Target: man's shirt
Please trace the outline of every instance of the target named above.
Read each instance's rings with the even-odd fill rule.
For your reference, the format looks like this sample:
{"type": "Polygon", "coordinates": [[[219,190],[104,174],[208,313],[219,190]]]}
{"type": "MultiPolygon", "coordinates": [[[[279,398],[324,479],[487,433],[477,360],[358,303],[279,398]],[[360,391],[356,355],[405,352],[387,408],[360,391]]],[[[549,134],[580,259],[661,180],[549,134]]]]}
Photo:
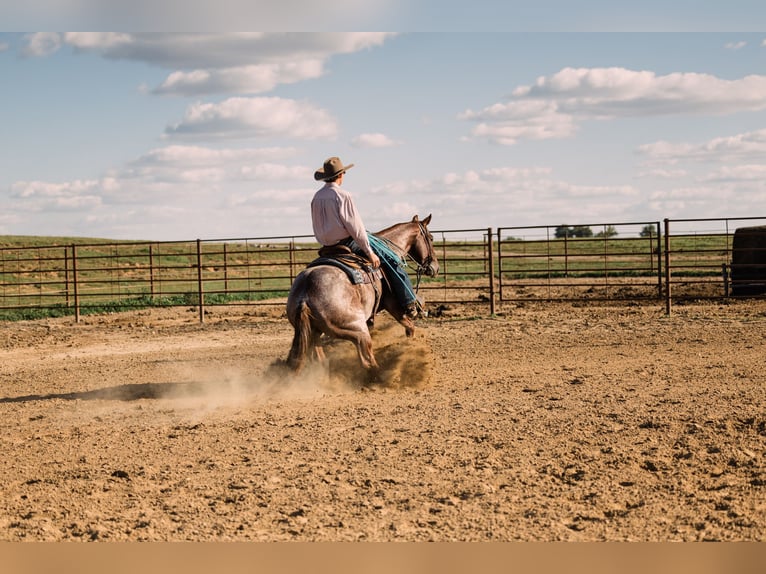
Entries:
{"type": "Polygon", "coordinates": [[[363,251],[368,255],[372,253],[366,231],[361,217],[357,211],[351,194],[342,188],[334,182],[329,182],[316,192],[311,203],[312,222],[315,238],[323,245],[333,245],[350,236],[363,251]]]}

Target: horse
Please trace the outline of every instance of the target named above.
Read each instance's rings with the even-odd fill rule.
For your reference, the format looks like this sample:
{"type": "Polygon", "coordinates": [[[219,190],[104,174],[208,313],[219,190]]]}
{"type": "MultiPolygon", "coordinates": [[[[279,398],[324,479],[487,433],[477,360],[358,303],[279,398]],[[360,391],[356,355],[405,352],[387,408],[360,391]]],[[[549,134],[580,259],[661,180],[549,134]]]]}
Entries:
{"type": "MultiPolygon", "coordinates": [[[[300,372],[308,358],[325,363],[325,356],[320,343],[320,337],[324,335],[353,342],[356,346],[359,358],[371,381],[376,380],[379,367],[374,356],[369,328],[374,324],[374,316],[381,309],[388,311],[405,329],[406,337],[413,337],[416,328],[411,318],[404,315],[386,280],[374,275],[369,283],[353,284],[342,269],[332,265],[321,265],[307,267],[295,279],[287,297],[287,316],[294,329],[294,335],[287,361],[288,367],[295,373],[300,372]]],[[[417,264],[418,281],[423,272],[430,277],[438,275],[439,265],[433,249],[433,237],[427,228],[432,218],[430,214],[421,221],[416,214],[411,221],[393,225],[374,234],[403,256],[410,256],[417,264]]]]}

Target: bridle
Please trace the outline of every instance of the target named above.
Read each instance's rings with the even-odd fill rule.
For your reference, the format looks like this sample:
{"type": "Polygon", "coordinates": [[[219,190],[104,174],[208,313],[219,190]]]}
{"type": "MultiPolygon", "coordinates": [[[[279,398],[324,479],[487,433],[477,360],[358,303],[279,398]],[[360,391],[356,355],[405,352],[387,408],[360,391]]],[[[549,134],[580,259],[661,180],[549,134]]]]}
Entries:
{"type": "Polygon", "coordinates": [[[425,257],[422,261],[417,261],[411,254],[400,247],[390,240],[385,238],[378,238],[383,241],[396,252],[401,253],[400,257],[407,266],[415,272],[417,279],[415,287],[415,292],[417,293],[423,274],[432,277],[436,276],[437,272],[433,264],[436,259],[433,247],[433,237],[427,230],[421,221],[417,221],[419,236],[423,238],[428,251],[425,257]],[[410,265],[410,261],[415,263],[416,266],[410,265]]]}
{"type": "Polygon", "coordinates": [[[407,257],[417,264],[415,270],[417,281],[416,279],[415,292],[417,293],[423,274],[432,277],[436,276],[436,271],[433,266],[435,258],[433,247],[433,236],[426,229],[422,222],[418,221],[419,234],[424,240],[428,251],[425,258],[419,262],[407,252],[407,257]]]}

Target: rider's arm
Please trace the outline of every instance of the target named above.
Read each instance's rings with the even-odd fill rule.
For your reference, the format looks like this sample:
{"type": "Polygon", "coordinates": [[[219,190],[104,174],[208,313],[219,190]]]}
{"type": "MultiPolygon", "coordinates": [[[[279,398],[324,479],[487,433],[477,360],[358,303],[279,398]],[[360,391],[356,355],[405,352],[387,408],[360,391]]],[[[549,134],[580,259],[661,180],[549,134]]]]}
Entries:
{"type": "Polygon", "coordinates": [[[380,263],[378,256],[373,252],[368,239],[367,232],[360,215],[357,210],[351,195],[346,192],[339,195],[340,199],[340,204],[339,209],[341,218],[347,231],[352,238],[363,252],[368,256],[374,267],[378,267],[380,263]]]}

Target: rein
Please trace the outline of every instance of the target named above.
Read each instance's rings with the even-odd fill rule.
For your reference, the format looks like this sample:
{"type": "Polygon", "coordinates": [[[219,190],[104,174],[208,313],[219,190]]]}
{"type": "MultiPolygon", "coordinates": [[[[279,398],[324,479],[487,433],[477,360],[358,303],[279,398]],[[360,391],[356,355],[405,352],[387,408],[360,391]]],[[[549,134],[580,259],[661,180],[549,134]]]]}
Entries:
{"type": "Polygon", "coordinates": [[[419,235],[424,238],[428,251],[427,255],[421,262],[417,261],[414,257],[387,238],[380,237],[388,246],[401,254],[400,256],[407,265],[408,268],[414,271],[416,275],[415,292],[417,294],[423,274],[426,274],[431,267],[434,257],[433,251],[432,238],[427,231],[422,223],[418,220],[419,235]],[[416,266],[410,265],[408,260],[414,263],[416,266]]]}

